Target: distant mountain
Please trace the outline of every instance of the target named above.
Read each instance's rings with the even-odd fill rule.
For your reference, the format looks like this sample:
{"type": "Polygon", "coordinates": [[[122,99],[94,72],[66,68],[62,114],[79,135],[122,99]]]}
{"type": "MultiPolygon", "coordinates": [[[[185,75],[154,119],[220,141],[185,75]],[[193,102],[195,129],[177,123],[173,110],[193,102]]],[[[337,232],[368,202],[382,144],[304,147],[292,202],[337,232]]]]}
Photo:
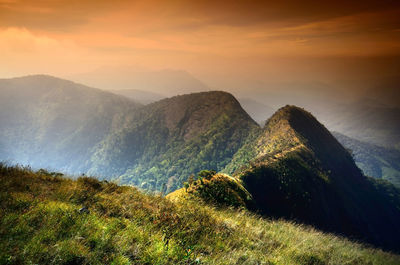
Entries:
{"type": "Polygon", "coordinates": [[[124,96],[142,104],[145,105],[158,101],[164,98],[165,98],[165,96],[155,93],[146,91],[134,89],[124,89],[122,90],[112,90],[113,93],[124,96]]]}
{"type": "Polygon", "coordinates": [[[142,108],[128,120],[132,121],[121,128],[115,130],[98,146],[95,154],[92,158],[89,173],[98,175],[119,177],[120,183],[131,183],[147,189],[160,189],[167,181],[169,190],[173,190],[181,186],[182,182],[191,174],[206,168],[217,170],[222,170],[231,160],[233,156],[252,132],[259,130],[258,126],[241,107],[239,103],[232,95],[225,92],[205,92],[173,97],[150,104],[142,108]]]}
{"type": "Polygon", "coordinates": [[[286,106],[275,113],[268,121],[260,134],[241,148],[227,167],[225,171],[234,172],[252,196],[255,203],[254,210],[259,211],[266,216],[283,217],[314,225],[319,228],[357,238],[384,248],[399,250],[400,242],[400,228],[398,224],[400,220],[400,191],[390,184],[365,177],[353,161],[352,157],[342,145],[309,113],[300,108],[292,106],[286,106]]]}
{"type": "Polygon", "coordinates": [[[187,71],[167,69],[155,71],[140,69],[122,68],[119,67],[115,68],[102,68],[91,72],[74,75],[68,78],[95,87],[108,90],[123,90],[128,89],[139,90],[164,95],[169,97],[181,94],[185,94],[211,90],[208,86],[198,79],[194,77],[189,73],[187,71]]]}
{"type": "Polygon", "coordinates": [[[250,98],[239,98],[238,100],[243,108],[258,124],[263,125],[264,125],[265,122],[267,118],[268,118],[274,113],[274,109],[271,107],[250,98]]]}
{"type": "Polygon", "coordinates": [[[398,187],[400,187],[400,153],[397,149],[393,149],[379,146],[360,141],[346,136],[337,132],[332,133],[340,143],[348,149],[349,149],[354,158],[357,165],[360,169],[362,169],[365,175],[370,176],[377,178],[381,178],[385,179],[389,181],[398,187]]]}
{"type": "Polygon", "coordinates": [[[125,113],[133,112],[142,104],[135,103],[126,98],[107,92],[49,76],[40,75],[0,80],[0,160],[29,165],[36,167],[45,167],[77,174],[86,171],[86,163],[90,158],[94,150],[94,146],[103,140],[113,127],[119,127],[123,122],[125,113]]]}
{"type": "Polygon", "coordinates": [[[319,117],[327,127],[332,131],[336,131],[355,139],[372,144],[393,148],[400,149],[400,109],[386,106],[370,100],[363,100],[350,104],[342,105],[321,111],[319,117]]]}

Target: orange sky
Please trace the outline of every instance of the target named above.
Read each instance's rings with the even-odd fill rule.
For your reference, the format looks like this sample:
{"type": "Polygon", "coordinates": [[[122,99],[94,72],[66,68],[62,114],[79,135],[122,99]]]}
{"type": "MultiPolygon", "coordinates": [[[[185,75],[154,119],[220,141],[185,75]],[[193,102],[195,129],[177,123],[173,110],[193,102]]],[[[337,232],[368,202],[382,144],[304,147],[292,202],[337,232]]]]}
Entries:
{"type": "Polygon", "coordinates": [[[194,1],[176,0],[172,1],[152,0],[139,1],[109,0],[0,0],[0,78],[33,73],[47,73],[62,76],[91,71],[101,67],[143,67],[149,69],[184,69],[214,86],[229,86],[219,80],[234,79],[240,76],[244,79],[277,80],[285,79],[305,81],[313,80],[329,82],[339,79],[346,79],[348,75],[367,80],[373,72],[377,76],[397,76],[399,72],[400,38],[400,1],[342,1],[279,0],[267,1],[224,1],[202,0],[194,1]]]}

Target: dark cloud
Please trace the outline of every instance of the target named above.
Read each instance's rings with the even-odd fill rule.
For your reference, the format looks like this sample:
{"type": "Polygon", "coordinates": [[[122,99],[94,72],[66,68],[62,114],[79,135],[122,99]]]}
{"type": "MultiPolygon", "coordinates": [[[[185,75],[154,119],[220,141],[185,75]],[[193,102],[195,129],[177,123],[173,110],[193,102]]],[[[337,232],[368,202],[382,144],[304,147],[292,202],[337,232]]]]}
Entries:
{"type": "MultiPolygon", "coordinates": [[[[177,18],[182,17],[193,19],[186,25],[190,29],[197,25],[212,24],[236,26],[246,26],[258,24],[278,24],[282,26],[290,26],[357,14],[370,12],[375,13],[387,10],[400,10],[400,1],[383,0],[347,1],[340,0],[334,1],[306,0],[298,1],[291,0],[255,1],[242,0],[238,1],[226,0],[221,1],[205,0],[188,1],[184,0],[135,1],[119,0],[115,1],[103,0],[60,0],[56,1],[46,0],[23,0],[19,1],[5,0],[0,0],[0,18],[1,26],[17,26],[29,28],[56,29],[66,30],[73,27],[87,23],[91,17],[98,16],[111,11],[131,7],[133,16],[140,13],[150,19],[160,16],[177,18]]],[[[394,21],[385,27],[399,27],[400,21],[394,21]]]]}
{"type": "MultiPolygon", "coordinates": [[[[333,1],[307,0],[296,0],[250,1],[242,0],[238,1],[226,0],[220,1],[204,0],[190,1],[179,0],[175,1],[163,1],[160,6],[166,5],[167,12],[172,12],[177,16],[190,16],[195,18],[199,18],[199,21],[207,21],[211,24],[218,24],[234,26],[247,26],[257,24],[278,24],[281,26],[290,26],[335,18],[345,16],[363,13],[372,13],[396,10],[400,12],[400,1],[385,0],[379,1],[374,0],[356,1],[345,1],[341,0],[333,1]]],[[[397,26],[399,26],[400,22],[396,20],[397,26]]]]}

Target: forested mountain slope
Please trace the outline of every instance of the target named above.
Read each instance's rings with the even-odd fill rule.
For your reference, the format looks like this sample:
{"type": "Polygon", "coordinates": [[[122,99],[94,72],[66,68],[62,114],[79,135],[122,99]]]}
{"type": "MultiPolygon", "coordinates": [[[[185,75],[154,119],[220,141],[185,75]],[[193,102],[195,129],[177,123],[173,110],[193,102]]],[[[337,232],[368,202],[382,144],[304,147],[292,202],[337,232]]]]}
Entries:
{"type": "Polygon", "coordinates": [[[243,146],[226,169],[229,172],[235,170],[236,177],[240,179],[245,187],[252,196],[255,203],[254,210],[258,211],[267,216],[282,217],[311,224],[325,230],[347,235],[385,248],[399,250],[400,242],[400,229],[398,225],[400,221],[400,191],[390,184],[364,176],[354,162],[352,157],[342,145],[309,113],[299,108],[292,106],[286,106],[278,111],[269,119],[262,132],[254,140],[243,146]]]}
{"type": "Polygon", "coordinates": [[[131,117],[131,124],[113,132],[101,143],[92,159],[92,164],[89,173],[113,176],[122,175],[119,179],[122,183],[132,183],[148,189],[159,189],[166,183],[169,191],[178,188],[189,175],[206,168],[221,170],[229,163],[233,156],[252,132],[259,130],[258,126],[241,107],[237,100],[231,94],[216,91],[197,93],[174,97],[150,104],[142,108],[131,117]]]}

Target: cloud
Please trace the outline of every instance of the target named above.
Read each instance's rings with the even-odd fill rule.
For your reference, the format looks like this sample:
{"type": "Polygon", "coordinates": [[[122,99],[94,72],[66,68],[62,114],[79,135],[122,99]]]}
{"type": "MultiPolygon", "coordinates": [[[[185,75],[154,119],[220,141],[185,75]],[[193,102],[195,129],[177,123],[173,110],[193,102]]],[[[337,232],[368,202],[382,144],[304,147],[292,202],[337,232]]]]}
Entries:
{"type": "MultiPolygon", "coordinates": [[[[167,68],[184,69],[196,73],[219,73],[228,79],[233,76],[246,75],[274,78],[297,78],[326,77],[344,69],[343,77],[349,70],[341,64],[341,58],[396,56],[400,54],[400,2],[387,0],[344,1],[278,0],[261,1],[207,0],[188,1],[184,0],[84,0],[0,0],[0,53],[3,63],[0,68],[16,72],[23,68],[28,72],[43,72],[56,71],[60,73],[83,72],[105,65],[140,65],[150,68],[167,68]],[[339,62],[329,69],[324,64],[325,58],[336,58],[339,62]],[[325,68],[326,72],[318,73],[325,68]]],[[[365,66],[361,62],[352,68],[365,66]]],[[[380,64],[382,74],[386,71],[380,64]]]]}
{"type": "Polygon", "coordinates": [[[244,0],[198,0],[194,1],[180,0],[137,0],[133,1],[123,0],[84,0],[0,0],[0,11],[1,23],[3,27],[23,27],[31,29],[63,30],[67,31],[86,24],[92,19],[106,15],[115,11],[126,10],[131,16],[132,20],[148,24],[154,22],[152,26],[158,26],[159,29],[164,29],[163,24],[167,25],[170,29],[181,30],[190,30],[207,25],[231,26],[236,27],[262,25],[292,26],[362,13],[377,12],[388,10],[400,10],[400,1],[384,0],[345,1],[293,0],[254,0],[250,1],[244,0]],[[164,23],[157,23],[162,20],[164,23]]]}
{"type": "Polygon", "coordinates": [[[37,0],[33,1],[29,0],[0,0],[0,22],[2,27],[21,27],[38,30],[68,31],[85,24],[89,21],[91,17],[100,15],[109,12],[115,8],[121,8],[120,3],[124,1],[117,0],[113,1],[103,0],[87,0],[83,1],[79,0],[37,0]]]}
{"type": "Polygon", "coordinates": [[[0,49],[3,53],[5,52],[9,52],[21,54],[42,52],[56,49],[61,45],[57,40],[44,36],[37,36],[33,34],[26,29],[22,28],[7,28],[7,29],[0,31],[0,49]]]}
{"type": "Polygon", "coordinates": [[[0,29],[0,56],[3,62],[0,66],[0,75],[13,72],[16,73],[50,73],[54,71],[58,71],[68,69],[80,68],[79,60],[84,57],[89,55],[85,49],[76,45],[73,41],[56,39],[45,35],[35,34],[28,30],[23,28],[13,28],[0,29]]]}

